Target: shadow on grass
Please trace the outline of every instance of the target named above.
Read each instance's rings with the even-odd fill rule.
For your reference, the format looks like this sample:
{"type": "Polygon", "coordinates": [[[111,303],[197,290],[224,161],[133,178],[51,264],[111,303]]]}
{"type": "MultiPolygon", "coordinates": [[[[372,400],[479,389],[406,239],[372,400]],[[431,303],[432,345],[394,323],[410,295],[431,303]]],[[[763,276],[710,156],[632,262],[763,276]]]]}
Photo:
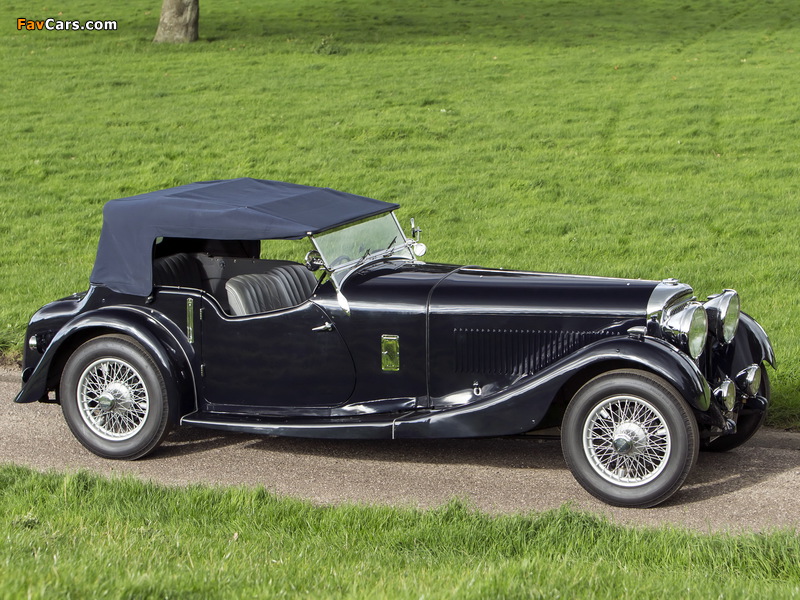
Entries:
{"type": "Polygon", "coordinates": [[[303,1],[290,4],[276,3],[250,6],[246,15],[226,7],[210,7],[201,18],[201,38],[208,40],[239,39],[243,37],[273,37],[286,40],[334,35],[339,43],[401,43],[456,38],[472,42],[478,41],[527,44],[540,43],[565,47],[589,44],[604,38],[619,43],[690,43],[707,34],[721,29],[757,31],[790,26],[795,7],[794,0],[777,0],[768,4],[734,1],[725,4],[697,2],[673,3],[601,3],[553,0],[540,2],[476,2],[468,0],[436,0],[432,2],[374,3],[303,1]]]}

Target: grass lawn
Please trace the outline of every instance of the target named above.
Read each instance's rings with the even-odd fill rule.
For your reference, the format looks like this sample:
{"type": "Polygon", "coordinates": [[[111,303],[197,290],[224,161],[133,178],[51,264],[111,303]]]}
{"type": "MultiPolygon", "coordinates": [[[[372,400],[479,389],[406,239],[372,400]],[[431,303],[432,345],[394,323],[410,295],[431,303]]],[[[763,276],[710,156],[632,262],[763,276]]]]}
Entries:
{"type": "Polygon", "coordinates": [[[731,286],[740,292],[744,309],[759,319],[773,339],[780,366],[774,377],[773,424],[800,426],[798,271],[800,213],[795,199],[800,188],[798,123],[800,19],[795,0],[696,2],[647,1],[625,4],[587,0],[436,0],[390,3],[375,1],[274,0],[264,3],[218,0],[203,5],[200,43],[182,46],[152,45],[161,2],[138,0],[116,5],[85,0],[64,0],[56,7],[26,8],[13,0],[0,6],[0,93],[4,143],[0,148],[0,270],[0,350],[17,354],[29,315],[44,302],[86,288],[99,233],[102,204],[109,199],[200,180],[246,176],[328,186],[402,204],[401,218],[418,217],[431,261],[643,278],[677,277],[692,284],[701,297],[731,286]],[[117,19],[117,32],[16,31],[16,18],[117,19]]]}
{"type": "Polygon", "coordinates": [[[261,489],[191,487],[185,490],[170,489],[127,479],[110,481],[87,474],[40,474],[21,467],[0,466],[0,598],[402,598],[688,598],[800,598],[800,539],[794,531],[739,535],[701,535],[673,529],[628,529],[568,508],[536,515],[489,517],[455,501],[432,511],[358,506],[318,507],[296,500],[278,498],[261,489]]]}
{"type": "MultiPolygon", "coordinates": [[[[200,42],[184,46],[153,46],[161,1],[62,0],[56,6],[8,1],[0,5],[0,122],[4,136],[0,156],[0,353],[18,355],[29,315],[45,302],[86,288],[100,229],[101,206],[110,199],[200,180],[245,176],[327,186],[402,204],[402,220],[417,217],[432,261],[640,278],[679,277],[703,296],[729,286],[741,292],[743,307],[767,328],[778,355],[771,423],[800,427],[798,260],[800,138],[798,132],[800,21],[796,0],[745,1],[441,0],[382,2],[375,0],[215,0],[202,5],[200,42]],[[19,19],[117,19],[114,32],[16,31],[19,19]]],[[[41,474],[12,466],[0,467],[0,598],[32,597],[191,598],[289,597],[356,598],[698,597],[787,598],[800,596],[799,543],[795,532],[737,536],[691,534],[674,530],[626,529],[569,509],[539,515],[490,518],[455,502],[434,511],[346,506],[318,507],[253,489],[168,489],[128,480],[110,482],[84,474],[41,474]]]]}

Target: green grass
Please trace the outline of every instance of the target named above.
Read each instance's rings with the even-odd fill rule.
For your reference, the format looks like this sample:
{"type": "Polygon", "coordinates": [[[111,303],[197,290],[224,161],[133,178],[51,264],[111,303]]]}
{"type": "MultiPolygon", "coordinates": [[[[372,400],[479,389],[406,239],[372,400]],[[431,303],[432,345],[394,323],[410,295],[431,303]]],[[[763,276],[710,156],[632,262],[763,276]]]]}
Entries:
{"type": "Polygon", "coordinates": [[[800,539],[793,531],[739,535],[702,535],[675,529],[628,529],[568,508],[536,515],[488,516],[455,501],[434,510],[350,506],[321,507],[305,502],[277,497],[261,489],[191,487],[182,491],[126,479],[106,480],[82,471],[74,474],[37,473],[22,467],[0,466],[0,598],[247,598],[552,598],[591,597],[800,598],[800,539]]]}
{"type": "Polygon", "coordinates": [[[160,2],[137,0],[114,7],[90,0],[65,0],[57,6],[62,19],[118,19],[119,30],[105,33],[16,32],[16,18],[58,17],[53,8],[26,9],[13,0],[0,8],[0,85],[4,142],[0,149],[0,269],[0,350],[19,352],[27,317],[44,302],[86,288],[100,226],[100,207],[109,199],[204,179],[248,176],[327,186],[402,203],[401,218],[418,217],[431,261],[656,279],[670,276],[691,283],[702,297],[730,286],[740,291],[744,309],[758,318],[772,337],[781,368],[774,376],[773,424],[800,426],[800,392],[797,292],[800,216],[795,198],[800,187],[796,65],[800,51],[800,19],[795,0],[599,3],[592,0],[433,0],[408,2],[280,0],[260,3],[220,0],[203,5],[200,43],[183,46],[152,45],[160,2]]]}

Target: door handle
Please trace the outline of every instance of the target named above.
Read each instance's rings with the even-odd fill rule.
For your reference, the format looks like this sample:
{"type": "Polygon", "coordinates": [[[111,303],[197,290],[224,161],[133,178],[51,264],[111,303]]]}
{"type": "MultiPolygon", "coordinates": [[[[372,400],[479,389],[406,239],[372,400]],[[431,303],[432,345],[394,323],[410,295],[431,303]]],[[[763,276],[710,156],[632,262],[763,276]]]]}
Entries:
{"type": "Polygon", "coordinates": [[[333,323],[330,322],[326,322],[322,325],[317,327],[313,327],[311,331],[315,332],[330,331],[333,329],[333,323]]]}

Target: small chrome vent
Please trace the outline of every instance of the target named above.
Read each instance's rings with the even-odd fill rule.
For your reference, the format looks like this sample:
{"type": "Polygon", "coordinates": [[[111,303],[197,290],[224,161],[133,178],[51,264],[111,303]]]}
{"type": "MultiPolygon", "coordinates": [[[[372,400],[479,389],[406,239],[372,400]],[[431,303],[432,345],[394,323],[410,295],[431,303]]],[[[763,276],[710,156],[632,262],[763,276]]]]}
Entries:
{"type": "Polygon", "coordinates": [[[543,331],[531,330],[455,328],[454,336],[455,371],[461,373],[477,373],[511,375],[523,375],[537,372],[578,349],[595,341],[618,334],[614,332],[596,331],[543,331]]]}

